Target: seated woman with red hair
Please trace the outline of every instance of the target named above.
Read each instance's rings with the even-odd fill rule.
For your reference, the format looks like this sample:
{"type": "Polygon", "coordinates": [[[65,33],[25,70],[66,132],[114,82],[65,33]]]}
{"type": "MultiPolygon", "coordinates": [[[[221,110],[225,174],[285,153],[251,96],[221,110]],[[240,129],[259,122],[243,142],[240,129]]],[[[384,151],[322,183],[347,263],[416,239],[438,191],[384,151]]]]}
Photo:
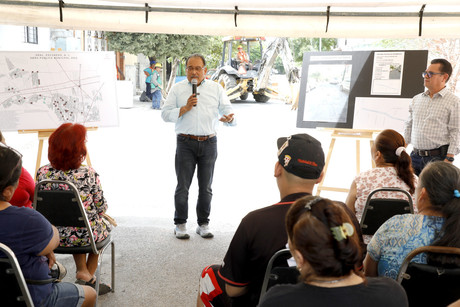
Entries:
{"type": "MultiPolygon", "coordinates": [[[[79,124],[64,123],[52,133],[49,139],[48,157],[50,164],[41,167],[37,173],[37,183],[46,179],[63,180],[73,183],[78,189],[90,223],[93,228],[93,234],[96,242],[100,242],[106,238],[111,230],[111,225],[101,216],[107,209],[107,203],[104,197],[99,178],[99,176],[93,168],[82,164],[86,157],[87,152],[85,144],[86,140],[86,128],[79,124]]],[[[94,287],[95,281],[95,273],[97,266],[98,258],[98,254],[73,254],[77,270],[76,277],[79,284],[89,285],[94,287]]],[[[89,245],[89,240],[86,228],[74,227],[57,227],[60,235],[60,246],[84,246],[89,245]]],[[[105,294],[111,290],[109,286],[102,283],[100,285],[99,294],[105,294]]],[[[62,188],[49,186],[49,189],[62,188]]]]}

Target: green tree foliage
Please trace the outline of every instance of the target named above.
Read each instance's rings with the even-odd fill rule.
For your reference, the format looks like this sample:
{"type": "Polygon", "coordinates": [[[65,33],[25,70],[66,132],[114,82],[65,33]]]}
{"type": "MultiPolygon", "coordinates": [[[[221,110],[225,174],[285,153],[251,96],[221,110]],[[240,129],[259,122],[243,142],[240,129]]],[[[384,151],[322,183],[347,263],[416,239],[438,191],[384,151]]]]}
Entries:
{"type": "Polygon", "coordinates": [[[429,62],[433,59],[438,58],[444,58],[452,64],[453,68],[452,76],[448,82],[450,87],[454,93],[458,91],[457,86],[458,82],[460,79],[460,53],[457,51],[460,50],[460,39],[444,39],[440,38],[438,39],[385,39],[377,43],[377,46],[384,49],[401,50],[429,50],[428,58],[429,62]]]}
{"type": "Polygon", "coordinates": [[[207,65],[208,69],[213,69],[218,67],[221,60],[222,54],[222,50],[223,46],[222,37],[214,36],[210,36],[209,39],[209,47],[206,54],[207,65]]]}
{"type": "Polygon", "coordinates": [[[193,53],[200,53],[204,55],[208,63],[208,67],[216,67],[220,58],[222,46],[221,38],[212,36],[181,35],[165,34],[141,33],[106,32],[107,37],[110,50],[135,54],[141,53],[148,57],[160,60],[164,59],[171,63],[176,58],[183,60],[189,55],[193,53]]]}
{"type": "Polygon", "coordinates": [[[201,53],[205,54],[209,46],[209,37],[205,36],[179,35],[144,33],[107,32],[106,34],[108,39],[109,49],[111,50],[136,54],[142,53],[146,56],[159,59],[184,58],[193,53],[201,53]]]}
{"type": "Polygon", "coordinates": [[[421,40],[407,39],[384,39],[376,43],[378,48],[382,48],[386,50],[401,50],[420,49],[421,45],[421,40]]]}
{"type": "Polygon", "coordinates": [[[166,78],[170,80],[166,88],[167,93],[174,82],[177,68],[182,61],[182,64],[190,54],[196,53],[200,53],[204,55],[209,67],[215,67],[220,57],[221,47],[220,38],[208,36],[186,35],[143,33],[111,32],[106,32],[106,36],[108,40],[109,51],[110,50],[135,54],[143,54],[151,60],[154,59],[160,62],[167,61],[172,63],[172,68],[171,75],[166,78]]]}
{"type": "Polygon", "coordinates": [[[294,61],[297,63],[301,63],[303,59],[303,53],[311,51],[330,51],[334,50],[337,46],[337,39],[333,38],[296,38],[288,40],[293,54],[294,61]]]}

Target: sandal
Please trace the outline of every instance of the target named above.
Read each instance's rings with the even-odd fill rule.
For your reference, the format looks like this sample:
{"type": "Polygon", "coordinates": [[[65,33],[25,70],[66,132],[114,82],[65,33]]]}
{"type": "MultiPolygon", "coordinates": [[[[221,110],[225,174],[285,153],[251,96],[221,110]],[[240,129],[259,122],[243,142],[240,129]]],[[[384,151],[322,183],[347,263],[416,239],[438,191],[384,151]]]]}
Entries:
{"type": "MultiPolygon", "coordinates": [[[[96,284],[95,286],[96,279],[93,276],[90,281],[86,281],[81,279],[77,279],[75,282],[76,284],[89,286],[95,289],[96,284]]],[[[113,291],[111,287],[108,285],[104,283],[100,282],[99,285],[99,295],[103,295],[113,291]]]]}

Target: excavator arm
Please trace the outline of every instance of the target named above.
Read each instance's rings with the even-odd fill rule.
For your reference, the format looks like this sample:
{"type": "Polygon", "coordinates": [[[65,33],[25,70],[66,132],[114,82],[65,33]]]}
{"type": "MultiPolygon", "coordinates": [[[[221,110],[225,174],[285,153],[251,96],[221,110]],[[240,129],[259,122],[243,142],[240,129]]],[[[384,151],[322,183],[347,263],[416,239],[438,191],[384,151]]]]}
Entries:
{"type": "Polygon", "coordinates": [[[259,74],[258,81],[255,87],[256,92],[257,91],[268,87],[269,79],[271,72],[277,56],[281,57],[285,71],[287,72],[286,75],[290,84],[294,84],[300,81],[298,68],[294,66],[294,62],[287,38],[275,38],[269,45],[266,49],[262,57],[260,66],[259,70],[259,74]]]}

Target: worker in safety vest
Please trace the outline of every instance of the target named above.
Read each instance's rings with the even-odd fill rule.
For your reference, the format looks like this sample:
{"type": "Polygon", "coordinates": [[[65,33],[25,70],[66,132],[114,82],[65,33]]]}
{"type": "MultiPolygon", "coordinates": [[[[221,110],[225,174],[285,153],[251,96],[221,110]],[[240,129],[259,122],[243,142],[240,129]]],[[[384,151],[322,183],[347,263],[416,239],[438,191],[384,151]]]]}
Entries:
{"type": "Polygon", "coordinates": [[[249,64],[249,57],[245,51],[243,49],[242,45],[239,45],[238,48],[238,52],[237,56],[239,61],[240,61],[240,64],[249,64]]]}

